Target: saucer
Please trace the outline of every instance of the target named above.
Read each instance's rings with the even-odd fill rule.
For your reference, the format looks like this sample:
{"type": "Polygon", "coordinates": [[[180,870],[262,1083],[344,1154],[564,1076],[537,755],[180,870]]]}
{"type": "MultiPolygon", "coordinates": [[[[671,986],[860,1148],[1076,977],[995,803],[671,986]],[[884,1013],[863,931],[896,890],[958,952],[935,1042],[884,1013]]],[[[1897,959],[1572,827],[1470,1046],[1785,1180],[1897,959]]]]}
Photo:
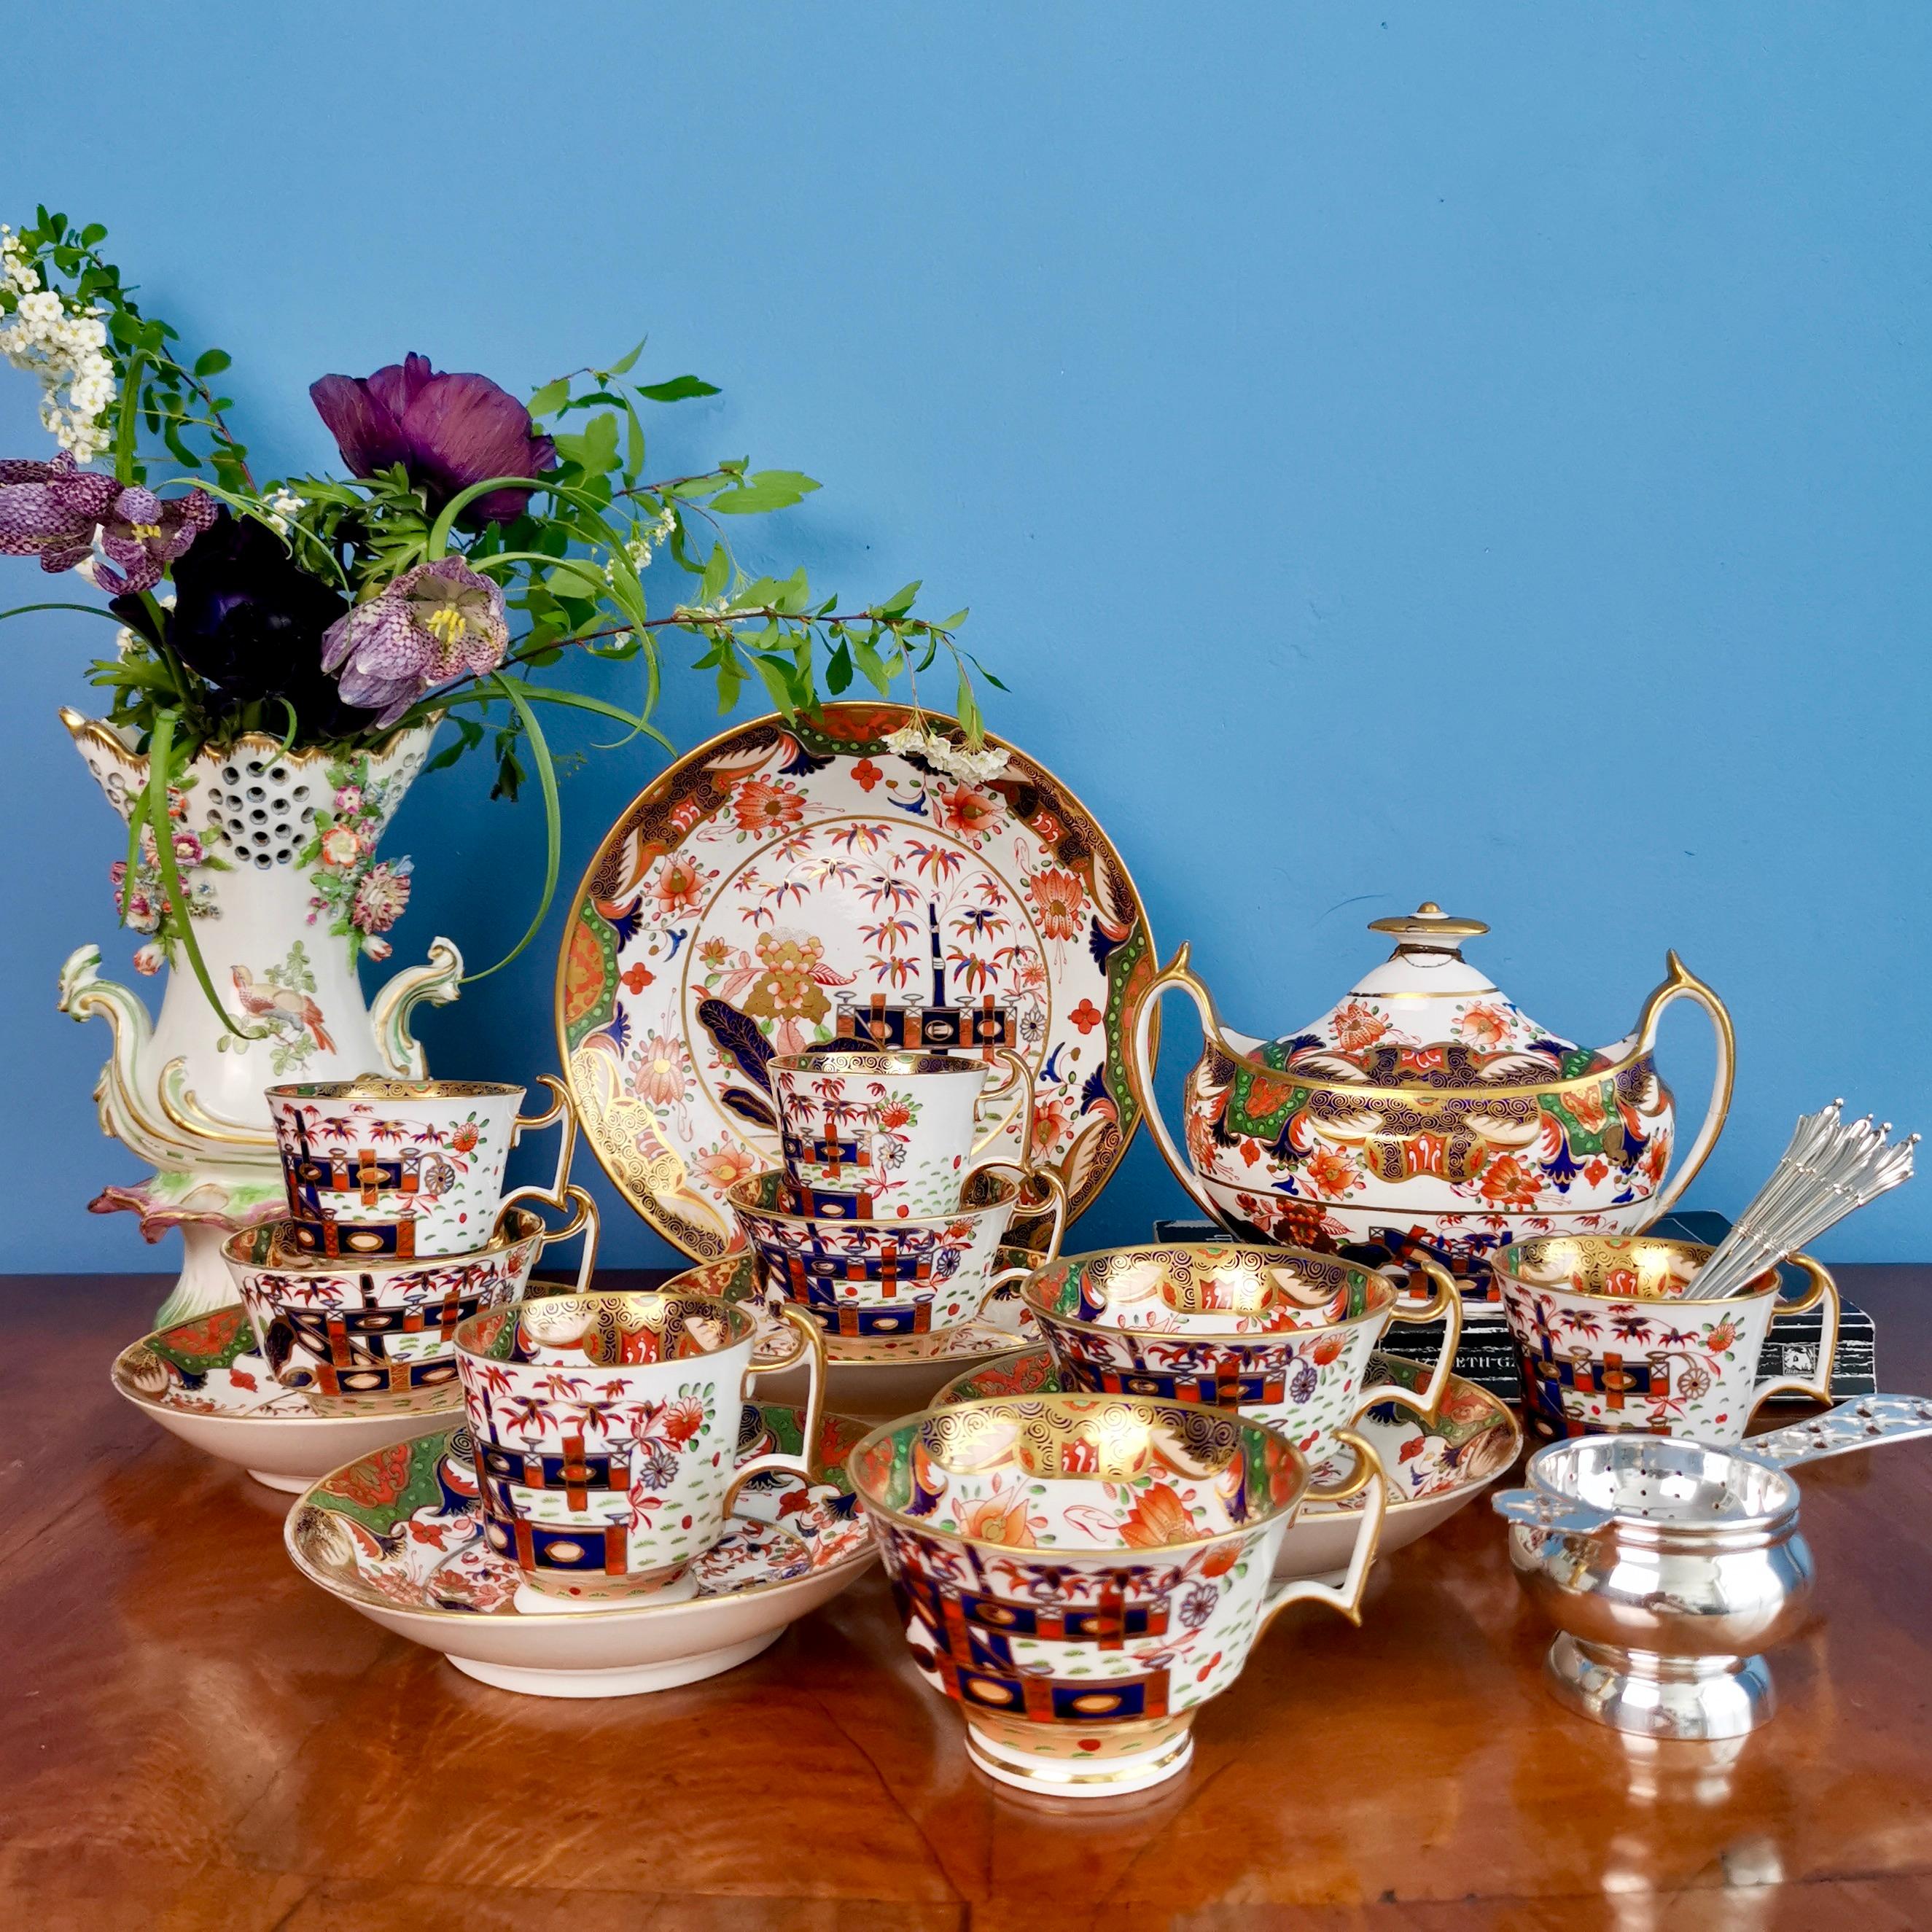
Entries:
{"type": "MultiPolygon", "coordinates": [[[[1514,1464],[1522,1444],[1520,1424],[1502,1400],[1466,1378],[1452,1375],[1448,1378],[1436,1419],[1430,1422],[1390,1402],[1376,1404],[1352,1425],[1373,1444],[1383,1464],[1390,1497],[1377,1550],[1384,1556],[1429,1534],[1472,1502],[1514,1464]]],[[[1360,1499],[1342,1504],[1306,1505],[1288,1529],[1275,1565],[1276,1577],[1339,1578],[1347,1568],[1360,1499]]],[[[1011,1355],[954,1378],[933,1397],[934,1406],[986,1397],[1053,1392],[1060,1387],[1050,1353],[1043,1349],[1011,1355]]],[[[1369,1377],[1418,1389],[1427,1378],[1427,1366],[1379,1352],[1370,1358],[1369,1377]]],[[[1338,1480],[1347,1473],[1345,1462],[1316,1465],[1312,1478],[1320,1485],[1338,1480]]]]}
{"type": "Polygon", "coordinates": [[[306,1394],[282,1387],[261,1353],[244,1308],[237,1303],[157,1330],[121,1352],[110,1372],[114,1388],[164,1428],[212,1457],[240,1466],[258,1482],[278,1491],[297,1492],[343,1462],[400,1439],[449,1429],[462,1418],[460,1390],[454,1383],[424,1393],[415,1403],[398,1406],[392,1397],[365,1413],[344,1413],[339,1400],[328,1414],[318,1414],[306,1394]]]}
{"type": "MultiPolygon", "coordinates": [[[[868,1524],[856,1506],[843,1460],[867,1426],[848,1417],[826,1414],[823,1423],[821,1480],[808,1489],[795,1476],[771,1472],[751,1480],[739,1498],[726,1534],[692,1563],[686,1588],[590,1607],[551,1600],[532,1607],[516,1564],[491,1552],[482,1537],[466,1430],[451,1428],[376,1450],[308,1487],[288,1514],[284,1540],[297,1568],[310,1580],[376,1623],[443,1654],[464,1673],[496,1688],[537,1696],[584,1698],[628,1696],[700,1682],[759,1654],[796,1619],[842,1591],[869,1565],[875,1553],[868,1524]]],[[[798,1448],[803,1420],[797,1408],[762,1404],[752,1448],[798,1448]]]]}
{"type": "MultiPolygon", "coordinates": [[[[985,1364],[1037,1340],[1037,1330],[1020,1299],[1017,1280],[997,1290],[981,1315],[962,1324],[934,1334],[882,1340],[864,1340],[826,1334],[824,1339],[826,1362],[826,1402],[841,1412],[878,1421],[916,1412],[930,1403],[941,1384],[976,1364],[985,1364]]],[[[788,1354],[796,1348],[796,1331],[770,1312],[754,1255],[742,1251],[689,1269],[666,1285],[667,1288],[710,1294],[750,1306],[770,1322],[788,1354]]],[[[802,1366],[760,1376],[757,1391],[772,1400],[802,1402],[806,1396],[806,1373],[802,1366]]],[[[1036,1258],[1025,1250],[1001,1246],[994,1257],[994,1270],[1031,1264],[1036,1258]]],[[[768,1357],[762,1329],[754,1361],[761,1365],[768,1357]]]]}

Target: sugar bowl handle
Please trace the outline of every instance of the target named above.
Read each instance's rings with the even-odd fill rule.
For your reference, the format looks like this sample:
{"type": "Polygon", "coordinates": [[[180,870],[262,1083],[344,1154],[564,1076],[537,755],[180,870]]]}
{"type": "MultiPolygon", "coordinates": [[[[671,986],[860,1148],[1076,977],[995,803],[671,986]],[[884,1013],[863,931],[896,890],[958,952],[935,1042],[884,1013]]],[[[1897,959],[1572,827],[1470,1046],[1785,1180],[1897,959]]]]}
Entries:
{"type": "Polygon", "coordinates": [[[1307,1578],[1290,1579],[1275,1586],[1263,1599],[1258,1634],[1292,1603],[1306,1601],[1324,1604],[1359,1627],[1361,1598],[1377,1550],[1388,1505],[1388,1487],[1382,1462],[1372,1444],[1350,1429],[1336,1431],[1337,1439],[1348,1444],[1355,1454],[1355,1466],[1345,1481],[1327,1489],[1310,1488],[1301,1502],[1341,1502],[1366,1491],[1366,1496],[1347,1571],[1340,1585],[1330,1585],[1307,1578]]]}
{"type": "MultiPolygon", "coordinates": [[[[827,1359],[820,1324],[802,1308],[788,1304],[782,1318],[799,1328],[804,1337],[807,1356],[808,1392],[800,1454],[773,1451],[757,1456],[738,1466],[724,1496],[723,1509],[728,1518],[743,1484],[752,1477],[772,1470],[800,1475],[808,1485],[818,1474],[827,1359]]],[[[748,1372],[753,1377],[793,1367],[800,1358],[796,1350],[783,1360],[752,1366],[748,1372]]]]}
{"type": "Polygon", "coordinates": [[[1458,1352],[1462,1330],[1462,1296],[1454,1276],[1434,1258],[1418,1254],[1413,1262],[1432,1282],[1434,1292],[1425,1304],[1409,1305],[1399,1298],[1390,1313],[1391,1322],[1421,1324],[1441,1318],[1445,1330],[1439,1354],[1421,1390],[1414,1391],[1393,1382],[1378,1383],[1364,1391],[1356,1414],[1382,1401],[1396,1403],[1429,1421],[1435,1419],[1458,1352]]]}
{"type": "Polygon", "coordinates": [[[1808,1276],[1810,1286],[1796,1301],[1779,1304],[1772,1316],[1772,1332],[1779,1322],[1821,1308],[1820,1342],[1815,1376],[1774,1377],[1757,1385],[1752,1392],[1751,1414],[1771,1397],[1782,1394],[1799,1394],[1827,1404],[1832,1401],[1830,1387],[1841,1308],[1836,1282],[1822,1265],[1807,1254],[1791,1256],[1790,1262],[1808,1276]]]}
{"type": "Polygon", "coordinates": [[[1177,989],[1186,993],[1198,1011],[1208,1051],[1223,1050],[1220,1022],[1208,987],[1191,969],[1189,945],[1183,944],[1170,963],[1150,982],[1139,999],[1126,1039],[1126,1069],[1130,1085],[1163,1158],[1185,1191],[1217,1224],[1226,1226],[1220,1209],[1202,1185],[1192,1166],[1169,1132],[1154,1090],[1158,1050],[1154,1038],[1161,999],[1166,993],[1177,989]]]}
{"type": "Polygon", "coordinates": [[[1706,1161],[1724,1125],[1732,1091],[1735,1052],[1732,1025],[1726,1009],[1714,992],[1690,972],[1673,950],[1667,953],[1666,978],[1646,999],[1637,1029],[1635,1054],[1640,1057],[1654,1051],[1658,1023],[1664,1009],[1677,1000],[1689,998],[1704,1010],[1712,1022],[1716,1040],[1717,1062],[1709,1104],[1695,1139],[1669,1182],[1652,1197],[1648,1208],[1652,1222],[1670,1211],[1706,1161]]]}

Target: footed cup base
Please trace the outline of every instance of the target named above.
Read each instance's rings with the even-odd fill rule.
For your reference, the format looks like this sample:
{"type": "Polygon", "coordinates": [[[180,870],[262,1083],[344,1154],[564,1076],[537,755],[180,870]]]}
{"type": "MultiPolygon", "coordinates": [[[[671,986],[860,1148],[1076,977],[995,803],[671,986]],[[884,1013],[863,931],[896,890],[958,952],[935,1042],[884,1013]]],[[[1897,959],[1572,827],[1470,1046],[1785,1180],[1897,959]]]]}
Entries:
{"type": "Polygon", "coordinates": [[[967,1720],[967,1745],[970,1760],[987,1776],[1012,1788],[1041,1796],[1078,1798],[1104,1798],[1144,1791],[1182,1774],[1192,1760],[1192,1712],[1178,1718],[1085,1730],[1077,1726],[999,1721],[975,1714],[967,1720]]]}
{"type": "Polygon", "coordinates": [[[1672,1658],[1584,1642],[1564,1633],[1555,1640],[1546,1659],[1545,1679],[1558,1700],[1571,1711],[1622,1732],[1660,1739],[1699,1742],[1743,1736],[1768,1720],[1777,1708],[1772,1676],[1764,1657],[1672,1658]]]}

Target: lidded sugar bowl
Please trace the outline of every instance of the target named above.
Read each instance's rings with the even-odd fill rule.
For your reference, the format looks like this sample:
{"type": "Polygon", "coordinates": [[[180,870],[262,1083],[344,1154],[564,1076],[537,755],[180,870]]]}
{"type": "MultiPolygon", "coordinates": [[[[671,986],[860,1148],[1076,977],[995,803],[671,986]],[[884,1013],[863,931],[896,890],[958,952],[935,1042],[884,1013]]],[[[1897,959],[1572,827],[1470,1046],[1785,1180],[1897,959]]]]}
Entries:
{"type": "Polygon", "coordinates": [[[1316,1021],[1270,1041],[1225,1028],[1184,946],[1142,995],[1127,1042],[1128,1073],[1164,1157],[1195,1200],[1238,1238],[1381,1250],[1378,1261],[1431,1250],[1478,1298],[1490,1294],[1485,1256],[1530,1234],[1635,1232],[1669,1210],[1709,1154],[1725,1120],[1732,1081],[1732,1029],[1722,1001],[1670,952],[1665,979],[1646,998],[1631,1033],[1604,1048],[1583,1048],[1534,1022],[1462,956],[1462,944],[1489,928],[1425,902],[1413,916],[1375,920],[1370,929],[1393,936],[1396,950],[1316,1021]],[[1673,1097],[1655,1067],[1655,1035],[1664,1010],[1682,998],[1703,1008],[1718,1036],[1714,1082],[1703,1120],[1684,1160],[1667,1180],[1676,1126],[1673,1097]],[[1184,1154],[1164,1121],[1154,1094],[1154,1018],[1162,994],[1178,988],[1192,1000],[1203,1024],[1204,1049],[1184,1085],[1184,1154]]]}

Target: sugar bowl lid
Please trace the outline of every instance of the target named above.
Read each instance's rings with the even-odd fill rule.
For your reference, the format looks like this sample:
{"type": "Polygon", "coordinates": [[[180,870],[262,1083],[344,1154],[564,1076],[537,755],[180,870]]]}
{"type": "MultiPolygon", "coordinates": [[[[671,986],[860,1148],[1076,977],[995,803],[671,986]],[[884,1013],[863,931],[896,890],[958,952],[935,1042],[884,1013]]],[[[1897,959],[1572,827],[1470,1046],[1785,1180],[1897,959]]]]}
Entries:
{"type": "Polygon", "coordinates": [[[1390,957],[1364,976],[1335,1006],[1282,1044],[1288,1066],[1381,1084],[1442,1086],[1548,1072],[1576,1047],[1532,1021],[1461,953],[1462,942],[1489,932],[1485,922],[1446,914],[1433,902],[1425,902],[1411,915],[1376,919],[1368,929],[1391,935],[1397,943],[1390,957]]]}

